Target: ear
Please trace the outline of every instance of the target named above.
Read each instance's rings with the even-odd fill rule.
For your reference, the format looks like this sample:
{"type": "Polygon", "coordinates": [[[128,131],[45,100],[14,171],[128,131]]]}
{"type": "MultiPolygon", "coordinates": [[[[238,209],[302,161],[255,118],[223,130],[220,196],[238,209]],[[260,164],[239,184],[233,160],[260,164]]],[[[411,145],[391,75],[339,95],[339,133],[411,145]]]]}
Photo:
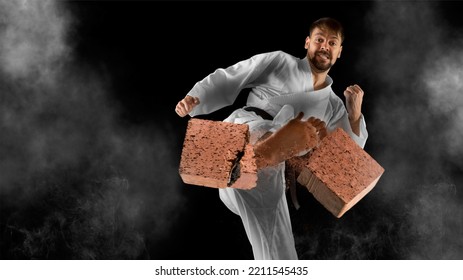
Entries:
{"type": "Polygon", "coordinates": [[[310,38],[308,35],[305,40],[305,49],[308,49],[309,47],[310,42],[310,38]]]}
{"type": "Polygon", "coordinates": [[[339,59],[341,56],[342,51],[342,47],[341,45],[340,50],[338,56],[339,59]]]}

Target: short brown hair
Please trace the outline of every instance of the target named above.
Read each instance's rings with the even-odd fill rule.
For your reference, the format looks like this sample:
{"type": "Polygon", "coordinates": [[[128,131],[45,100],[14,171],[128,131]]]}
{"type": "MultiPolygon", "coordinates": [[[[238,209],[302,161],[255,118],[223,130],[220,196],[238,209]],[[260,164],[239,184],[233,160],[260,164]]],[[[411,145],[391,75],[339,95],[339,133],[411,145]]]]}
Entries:
{"type": "Polygon", "coordinates": [[[331,30],[339,34],[341,38],[341,43],[343,42],[345,37],[343,25],[338,21],[332,18],[326,17],[317,20],[311,24],[310,29],[310,37],[312,34],[313,30],[317,27],[320,29],[326,29],[331,30]]]}

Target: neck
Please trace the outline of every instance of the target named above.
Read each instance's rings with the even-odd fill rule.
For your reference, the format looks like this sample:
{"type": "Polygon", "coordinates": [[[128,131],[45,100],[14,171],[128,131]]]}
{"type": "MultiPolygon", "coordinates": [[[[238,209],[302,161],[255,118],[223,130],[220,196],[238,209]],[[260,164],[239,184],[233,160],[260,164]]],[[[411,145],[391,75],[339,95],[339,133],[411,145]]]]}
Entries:
{"type": "Polygon", "coordinates": [[[314,90],[318,90],[323,88],[327,86],[326,82],[326,78],[328,73],[328,71],[320,72],[316,72],[312,71],[312,75],[313,83],[314,90]]]}
{"type": "Polygon", "coordinates": [[[322,71],[318,70],[311,62],[309,58],[307,56],[307,59],[309,63],[312,76],[314,90],[318,90],[323,88],[327,86],[326,82],[326,78],[329,71],[330,70],[322,71]]]}

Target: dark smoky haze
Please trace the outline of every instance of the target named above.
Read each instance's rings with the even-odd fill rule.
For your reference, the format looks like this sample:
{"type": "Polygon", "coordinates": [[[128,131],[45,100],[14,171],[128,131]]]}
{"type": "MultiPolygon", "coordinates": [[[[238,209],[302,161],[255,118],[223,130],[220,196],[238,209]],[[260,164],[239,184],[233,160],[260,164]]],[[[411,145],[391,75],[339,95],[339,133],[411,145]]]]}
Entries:
{"type": "MultiPolygon", "coordinates": [[[[290,203],[290,211],[299,259],[463,259],[463,190],[463,22],[455,12],[463,8],[459,2],[419,1],[322,1],[272,2],[118,1],[0,1],[0,259],[252,259],[252,252],[240,219],[222,204],[215,189],[185,185],[177,172],[187,120],[174,115],[175,104],[201,79],[219,67],[225,67],[261,52],[282,50],[300,57],[306,55],[303,46],[309,23],[323,16],[337,17],[345,26],[347,34],[342,55],[330,73],[334,80],[333,88],[340,97],[346,86],[357,82],[365,91],[363,110],[369,134],[365,150],[385,168],[385,172],[374,189],[340,219],[333,217],[303,188],[298,189],[300,209],[296,211],[290,203]]],[[[232,108],[225,108],[203,118],[224,119],[232,108]]],[[[234,106],[244,105],[243,97],[234,106]]]]}
{"type": "Polygon", "coordinates": [[[5,259],[123,259],[149,258],[156,255],[152,248],[168,235],[182,209],[184,199],[179,187],[180,182],[176,172],[176,145],[169,127],[146,122],[132,123],[123,117],[122,103],[114,98],[111,73],[105,70],[104,61],[94,62],[86,58],[84,49],[77,52],[77,47],[86,48],[79,30],[84,24],[78,17],[77,3],[58,1],[5,1],[0,2],[1,27],[0,42],[1,76],[0,127],[1,257],[5,259]]]}
{"type": "MultiPolygon", "coordinates": [[[[463,135],[462,115],[463,111],[463,46],[462,27],[451,10],[460,7],[458,3],[417,1],[396,2],[378,1],[373,3],[363,19],[365,39],[356,46],[358,55],[354,74],[362,79],[359,83],[365,86],[365,115],[370,136],[365,148],[386,170],[375,189],[340,220],[319,218],[311,224],[305,225],[305,235],[298,240],[302,252],[307,258],[350,259],[461,259],[463,255],[463,211],[462,207],[463,135]]],[[[306,216],[313,217],[308,210],[306,216]]]]}

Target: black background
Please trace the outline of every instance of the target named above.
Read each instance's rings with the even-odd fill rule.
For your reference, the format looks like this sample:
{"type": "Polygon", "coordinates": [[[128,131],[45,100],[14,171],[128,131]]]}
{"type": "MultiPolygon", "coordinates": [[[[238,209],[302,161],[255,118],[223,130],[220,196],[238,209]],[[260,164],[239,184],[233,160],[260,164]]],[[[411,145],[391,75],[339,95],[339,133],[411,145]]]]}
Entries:
{"type": "MultiPolygon", "coordinates": [[[[65,1],[65,7],[71,12],[74,22],[67,38],[72,47],[74,60],[105,77],[111,98],[118,108],[117,120],[128,128],[153,127],[169,135],[170,144],[176,148],[168,155],[175,166],[163,173],[164,164],[160,161],[155,167],[161,176],[149,192],[133,185],[132,192],[153,195],[162,188],[175,188],[183,199],[178,205],[168,205],[176,213],[164,234],[157,234],[155,228],[163,227],[164,223],[156,223],[155,215],[168,220],[172,212],[151,213],[149,207],[141,208],[140,218],[135,230],[142,236],[144,249],[135,258],[146,259],[253,259],[252,252],[239,217],[230,212],[220,201],[217,190],[183,184],[175,170],[179,161],[188,117],[180,118],[174,112],[175,105],[200,80],[220,67],[226,67],[259,53],[281,50],[298,57],[305,57],[304,43],[310,23],[321,17],[329,16],[338,19],[347,30],[342,55],[329,74],[334,80],[333,89],[340,97],[346,86],[357,83],[365,90],[363,111],[370,134],[365,149],[386,168],[386,172],[373,191],[340,219],[335,218],[303,189],[298,189],[302,206],[301,210],[290,209],[298,254],[301,259],[450,259],[463,257],[463,244],[458,238],[462,232],[462,224],[448,217],[462,215],[461,210],[455,212],[442,210],[444,217],[423,226],[430,226],[430,230],[422,231],[410,217],[421,216],[412,211],[422,211],[419,207],[409,208],[424,193],[439,196],[438,204],[445,209],[446,205],[461,205],[462,162],[443,159],[436,164],[446,164],[445,172],[423,176],[420,166],[430,166],[429,170],[437,169],[422,152],[429,147],[424,139],[416,140],[426,133],[407,125],[396,133],[409,133],[413,145],[418,145],[417,150],[397,149],[396,142],[389,142],[377,116],[377,108],[385,104],[384,83],[371,76],[376,66],[396,58],[384,55],[377,46],[383,25],[371,26],[371,12],[375,5],[373,1],[65,1]],[[438,185],[440,178],[456,189],[451,194],[421,185],[438,185]],[[401,161],[411,179],[407,180],[396,179],[401,161]],[[437,248],[427,249],[435,240],[436,231],[439,238],[437,248]],[[394,187],[401,184],[402,191],[394,187]]],[[[4,209],[2,216],[2,259],[30,258],[14,249],[24,241],[24,236],[11,230],[8,225],[19,219],[8,214],[15,209],[4,209]]],[[[457,31],[443,41],[459,39],[463,22],[456,11],[461,10],[462,3],[450,2],[432,2],[441,20],[457,31]]],[[[414,40],[412,33],[409,38],[389,38],[405,56],[413,56],[419,40],[414,40]]],[[[222,120],[235,108],[245,105],[246,95],[244,91],[233,105],[203,117],[215,120],[222,120]]],[[[56,245],[52,254],[34,256],[38,258],[66,259],[81,258],[56,245]]],[[[383,3],[399,15],[404,12],[401,2],[383,3]]],[[[422,2],[406,2],[408,10],[420,12],[422,2]]],[[[401,71],[414,65],[400,64],[390,71],[401,71]]],[[[101,254],[99,258],[130,258],[123,255],[116,256],[101,254]]],[[[401,84],[404,80],[390,80],[385,84],[401,84]]],[[[396,115],[384,116],[397,123],[396,115]]],[[[144,203],[157,203],[147,196],[144,203]]],[[[423,29],[420,36],[426,36],[427,29],[423,29]]],[[[395,91],[394,98],[404,93],[395,91]]]]}
{"type": "MultiPolygon", "coordinates": [[[[330,73],[335,78],[334,89],[341,96],[344,88],[352,83],[367,84],[349,70],[359,55],[355,44],[364,42],[368,33],[361,24],[364,15],[371,3],[360,1],[347,3],[335,1],[317,2],[289,1],[237,1],[175,1],[171,2],[141,1],[130,3],[124,1],[104,2],[77,2],[72,5],[81,20],[78,35],[81,40],[76,47],[83,60],[104,66],[113,78],[114,93],[123,105],[125,118],[132,122],[147,122],[156,125],[173,125],[176,129],[179,144],[183,138],[188,118],[179,118],[173,110],[176,104],[191,88],[196,82],[220,67],[226,67],[259,53],[277,50],[281,50],[302,58],[306,53],[304,45],[310,23],[323,16],[331,16],[341,21],[345,26],[347,39],[344,44],[342,57],[330,73]]],[[[252,259],[252,252],[239,218],[227,210],[219,199],[216,191],[196,186],[179,186],[188,198],[188,213],[174,226],[168,239],[150,250],[151,258],[184,259],[252,259]]],[[[317,220],[314,230],[322,230],[326,223],[337,223],[336,219],[301,189],[300,197],[306,198],[305,207],[292,217],[300,223],[293,228],[302,234],[309,229],[307,224],[317,220]]],[[[243,91],[235,104],[202,118],[222,120],[236,107],[244,105],[247,92],[243,91]]],[[[373,102],[371,97],[366,100],[364,114],[368,117],[368,102],[373,102]]]]}

